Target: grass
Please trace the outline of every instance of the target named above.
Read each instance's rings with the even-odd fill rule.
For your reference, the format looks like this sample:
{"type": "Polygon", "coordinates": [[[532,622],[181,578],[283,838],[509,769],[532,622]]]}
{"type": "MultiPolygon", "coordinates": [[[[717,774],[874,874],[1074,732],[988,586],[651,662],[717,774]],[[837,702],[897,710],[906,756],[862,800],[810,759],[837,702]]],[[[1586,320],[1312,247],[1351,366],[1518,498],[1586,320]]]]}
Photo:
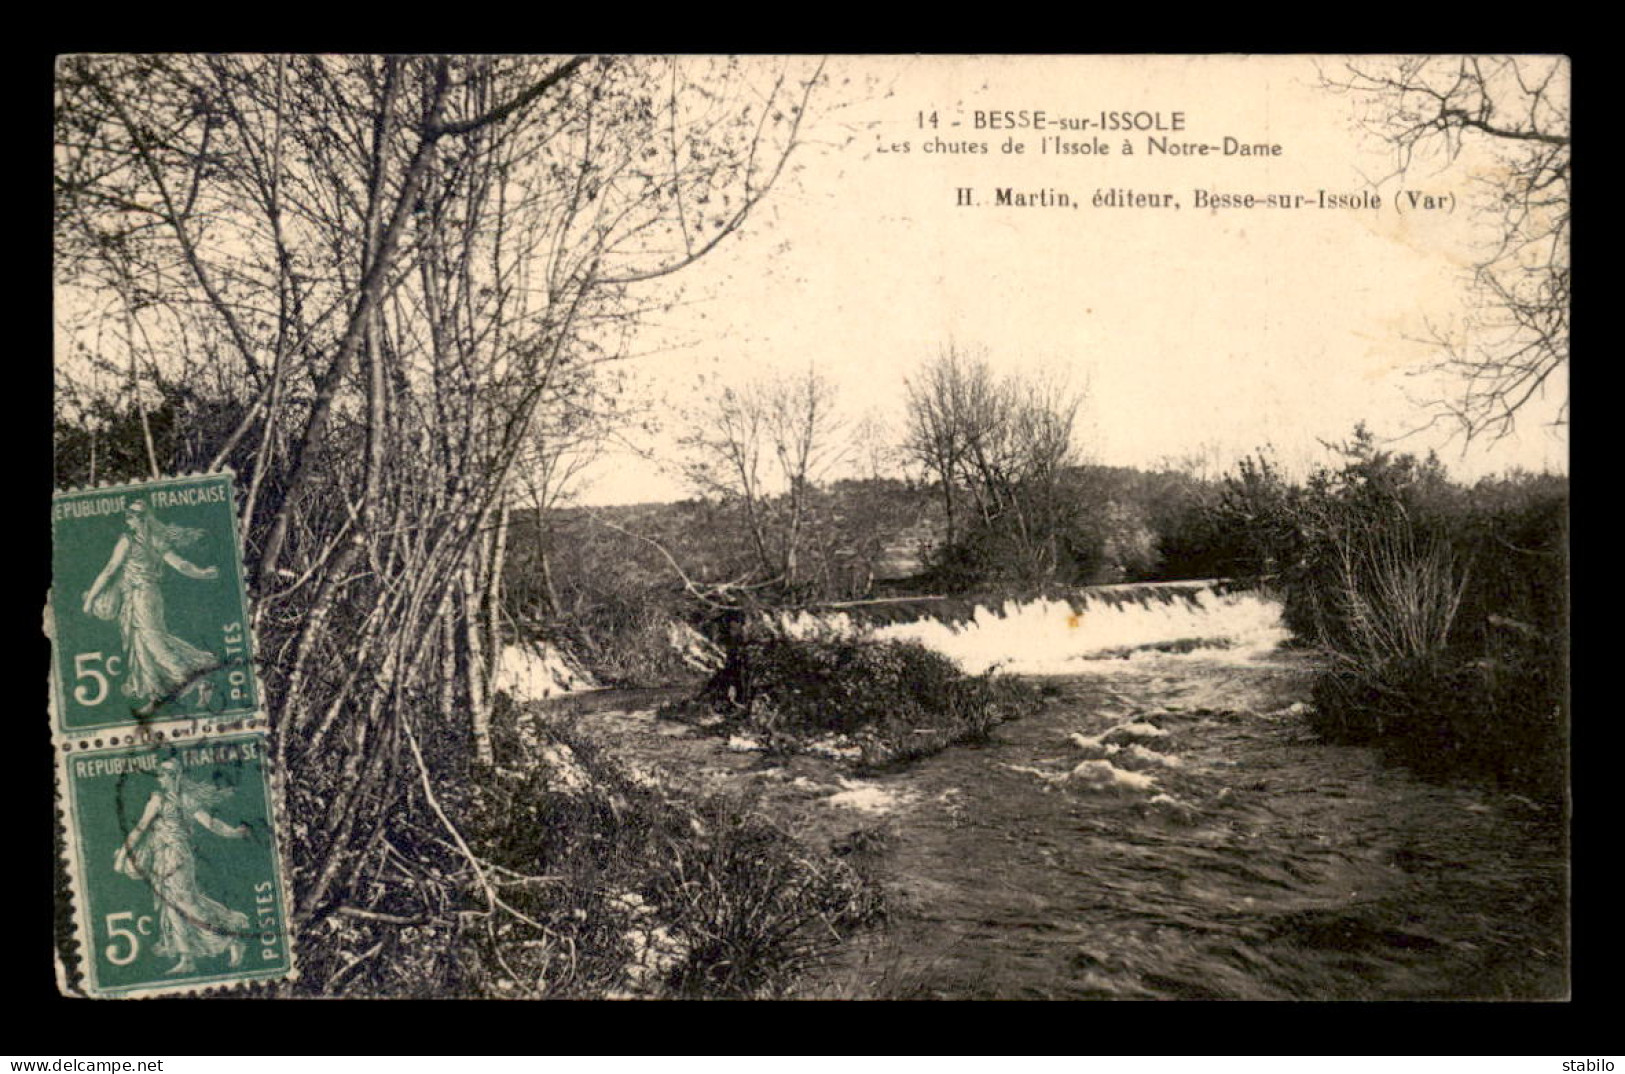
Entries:
{"type": "Polygon", "coordinates": [[[1548,798],[1561,796],[1566,786],[1566,729],[1562,702],[1565,659],[1559,638],[1463,602],[1471,583],[1470,572],[1445,539],[1420,537],[1408,525],[1392,525],[1340,537],[1329,570],[1299,592],[1310,608],[1318,645],[1331,664],[1314,686],[1316,728],[1328,739],[1376,745],[1392,758],[1428,776],[1488,778],[1548,798]]]}

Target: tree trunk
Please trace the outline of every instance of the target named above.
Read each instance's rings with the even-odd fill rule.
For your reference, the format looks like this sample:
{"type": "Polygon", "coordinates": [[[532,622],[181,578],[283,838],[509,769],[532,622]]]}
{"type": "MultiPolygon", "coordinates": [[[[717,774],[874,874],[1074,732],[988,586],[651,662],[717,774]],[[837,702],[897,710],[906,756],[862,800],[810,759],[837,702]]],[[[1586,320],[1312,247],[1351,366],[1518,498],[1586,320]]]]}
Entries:
{"type": "MultiPolygon", "coordinates": [[[[312,465],[324,442],[330,413],[339,390],[362,343],[362,333],[383,293],[388,270],[431,161],[435,128],[443,111],[445,66],[442,62],[430,109],[388,223],[374,242],[371,226],[368,235],[372,256],[361,280],[354,309],[335,356],[319,384],[303,433],[295,443],[284,500],[272,521],[257,574],[262,591],[270,583],[280,563],[291,515],[310,476],[312,465]]],[[[381,204],[370,206],[371,225],[375,227],[380,216],[381,204]]],[[[378,168],[384,168],[380,147],[378,168]]],[[[382,190],[381,177],[374,188],[382,190]]]]}
{"type": "Polygon", "coordinates": [[[546,616],[550,620],[558,618],[562,612],[562,605],[556,587],[551,564],[551,531],[545,520],[545,511],[538,496],[538,504],[536,508],[535,521],[539,568],[542,582],[546,616]]]}
{"type": "Polygon", "coordinates": [[[486,613],[486,646],[484,679],[487,685],[485,703],[476,713],[473,725],[473,736],[477,763],[488,766],[494,763],[494,752],[491,740],[490,725],[503,649],[502,623],[503,575],[511,509],[505,495],[498,512],[496,527],[491,539],[491,551],[488,559],[485,597],[486,613]]]}
{"type": "Polygon", "coordinates": [[[476,562],[470,562],[464,569],[461,582],[464,614],[463,631],[467,655],[467,698],[476,763],[487,767],[495,762],[490,736],[490,696],[484,640],[480,615],[481,595],[476,562]]]}

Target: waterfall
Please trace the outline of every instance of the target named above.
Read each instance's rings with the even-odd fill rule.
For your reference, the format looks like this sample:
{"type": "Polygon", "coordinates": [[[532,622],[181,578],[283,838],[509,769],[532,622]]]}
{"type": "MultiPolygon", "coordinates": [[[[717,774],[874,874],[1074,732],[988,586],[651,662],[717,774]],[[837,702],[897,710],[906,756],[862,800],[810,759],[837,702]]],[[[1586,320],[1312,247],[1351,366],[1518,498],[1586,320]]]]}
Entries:
{"type": "Polygon", "coordinates": [[[914,640],[955,660],[968,673],[978,674],[994,667],[1020,674],[1068,674],[1108,669],[1116,661],[1169,653],[1218,655],[1248,660],[1274,649],[1290,636],[1282,622],[1280,601],[1256,590],[1235,590],[1221,580],[1157,583],[1093,587],[1054,597],[1003,601],[994,606],[942,599],[855,603],[834,611],[789,613],[776,618],[777,628],[794,637],[860,634],[880,640],[914,640]],[[906,611],[913,617],[897,621],[906,611]]]}
{"type": "Polygon", "coordinates": [[[506,693],[516,702],[526,702],[599,688],[590,675],[583,671],[561,651],[545,642],[529,641],[505,646],[500,657],[495,685],[496,689],[506,693]]]}

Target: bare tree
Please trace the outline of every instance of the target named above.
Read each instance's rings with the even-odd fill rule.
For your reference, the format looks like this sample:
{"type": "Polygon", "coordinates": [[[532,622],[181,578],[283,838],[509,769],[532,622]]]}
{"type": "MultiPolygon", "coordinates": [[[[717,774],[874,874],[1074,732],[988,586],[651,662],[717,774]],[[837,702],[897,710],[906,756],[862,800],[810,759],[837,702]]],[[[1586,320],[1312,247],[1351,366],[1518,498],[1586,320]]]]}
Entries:
{"type": "Polygon", "coordinates": [[[879,481],[901,477],[901,459],[899,451],[898,437],[892,425],[878,408],[871,408],[864,411],[851,428],[849,439],[853,447],[855,476],[871,481],[879,481]]]}
{"type": "Polygon", "coordinates": [[[744,385],[725,388],[690,418],[690,430],[684,439],[687,456],[685,475],[698,491],[737,505],[743,513],[762,578],[792,588],[800,582],[801,556],[812,490],[844,456],[847,447],[840,436],[844,423],[835,410],[835,386],[812,366],[804,374],[764,378],[744,385]]]}
{"type": "MultiPolygon", "coordinates": [[[[1489,154],[1490,165],[1475,168],[1476,210],[1489,224],[1494,235],[1472,269],[1473,301],[1463,334],[1436,333],[1444,354],[1438,366],[1459,384],[1458,395],[1438,401],[1439,412],[1457,423],[1469,439],[1482,435],[1498,438],[1514,430],[1517,413],[1568,365],[1570,288],[1570,63],[1562,56],[1424,56],[1354,60],[1324,80],[1330,89],[1353,96],[1363,122],[1393,145],[1398,173],[1404,175],[1428,159],[1455,160],[1468,149],[1489,154]]],[[[1567,421],[1566,386],[1558,422],[1567,421]]]]}
{"type": "Polygon", "coordinates": [[[508,512],[522,461],[534,457],[537,432],[560,428],[641,317],[661,302],[648,285],[695,262],[737,230],[783,172],[818,77],[817,65],[712,58],[268,56],[71,56],[60,62],[56,122],[56,234],[60,329],[74,341],[57,377],[84,388],[98,363],[150,394],[181,384],[200,407],[189,454],[165,466],[237,470],[275,761],[289,776],[298,925],[305,930],[358,899],[419,898],[432,874],[398,847],[446,844],[468,857],[462,870],[489,920],[504,904],[437,800],[425,748],[432,738],[487,763],[508,512]],[[421,814],[445,831],[401,841],[398,828],[421,814]]]}
{"type": "Polygon", "coordinates": [[[1074,430],[1084,396],[1058,374],[996,376],[984,353],[970,353],[950,344],[908,385],[908,423],[904,449],[939,485],[948,522],[946,544],[951,548],[974,526],[984,534],[996,529],[1006,535],[1006,553],[1018,560],[1007,567],[1024,578],[1045,579],[1052,575],[1058,563],[1057,545],[1070,507],[1059,479],[1077,460],[1074,430]],[[975,510],[969,519],[962,517],[968,507],[975,510]]]}
{"type": "Polygon", "coordinates": [[[993,416],[992,397],[995,392],[985,352],[967,353],[951,342],[906,386],[907,416],[904,451],[936,481],[943,498],[948,544],[956,543],[962,469],[968,460],[972,440],[993,416]]]}

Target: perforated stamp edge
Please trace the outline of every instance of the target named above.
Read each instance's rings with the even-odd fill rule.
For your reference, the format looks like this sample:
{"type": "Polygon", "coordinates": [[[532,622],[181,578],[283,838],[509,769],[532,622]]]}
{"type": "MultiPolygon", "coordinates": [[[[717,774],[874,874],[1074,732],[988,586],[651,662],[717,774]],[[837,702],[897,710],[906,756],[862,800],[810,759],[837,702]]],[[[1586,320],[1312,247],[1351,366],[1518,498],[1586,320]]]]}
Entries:
{"type": "Polygon", "coordinates": [[[203,718],[170,717],[132,724],[128,721],[68,730],[60,722],[58,659],[52,593],[48,591],[41,630],[51,641],[47,696],[54,770],[53,838],[57,848],[55,885],[62,910],[52,924],[57,988],[65,996],[120,999],[237,994],[299,978],[299,963],[292,925],[294,910],[286,868],[289,855],[286,803],[286,777],[269,748],[269,721],[254,656],[261,652],[243,566],[243,527],[237,513],[235,471],[228,467],[210,471],[190,471],[137,482],[113,481],[59,487],[52,492],[52,509],[61,496],[143,488],[201,478],[228,477],[233,501],[234,566],[244,620],[256,707],[203,718]],[[88,944],[92,942],[78,867],[78,839],[68,786],[68,758],[87,752],[144,743],[191,743],[246,732],[259,732],[265,740],[263,770],[266,776],[276,882],[284,913],[288,968],[278,975],[205,982],[163,982],[151,986],[108,993],[94,988],[86,971],[88,944]]]}
{"type": "Polygon", "coordinates": [[[55,743],[55,822],[61,872],[67,881],[66,900],[71,922],[67,933],[56,936],[56,967],[59,990],[65,995],[101,999],[131,999],[163,997],[224,995],[295,979],[298,975],[298,960],[293,927],[294,908],[286,868],[287,855],[284,796],[285,782],[274,769],[263,718],[232,731],[221,729],[195,735],[131,736],[133,742],[107,742],[100,748],[78,749],[78,743],[55,743]],[[160,980],[106,988],[97,981],[95,951],[96,938],[84,859],[84,841],[80,835],[80,809],[70,768],[73,761],[147,745],[155,749],[171,745],[181,748],[214,743],[228,737],[256,742],[270,831],[268,848],[277,904],[281,909],[280,936],[286,957],[285,966],[261,972],[239,967],[222,972],[168,981],[160,980]]]}
{"type": "Polygon", "coordinates": [[[51,724],[54,736],[78,738],[115,728],[139,728],[184,720],[197,725],[252,717],[263,708],[264,696],[255,659],[259,651],[243,562],[244,532],[238,512],[236,472],[228,467],[213,471],[194,471],[135,482],[113,482],[57,488],[52,494],[53,571],[55,570],[56,506],[65,499],[86,495],[127,493],[138,497],[147,491],[194,481],[225,479],[228,488],[233,552],[230,566],[246,649],[243,664],[248,673],[249,696],[246,703],[201,717],[162,716],[151,720],[127,717],[74,728],[65,727],[66,715],[65,692],[69,687],[62,679],[55,608],[64,595],[57,592],[54,576],[48,593],[45,614],[45,631],[52,641],[51,686],[51,724]]]}

